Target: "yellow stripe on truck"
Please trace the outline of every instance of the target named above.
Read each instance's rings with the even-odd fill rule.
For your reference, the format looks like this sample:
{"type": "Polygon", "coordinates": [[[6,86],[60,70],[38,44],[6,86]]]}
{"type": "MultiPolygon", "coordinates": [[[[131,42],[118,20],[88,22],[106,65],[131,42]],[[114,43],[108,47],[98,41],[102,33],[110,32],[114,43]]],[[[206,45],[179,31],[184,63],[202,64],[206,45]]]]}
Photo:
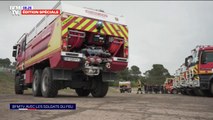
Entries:
{"type": "Polygon", "coordinates": [[[78,18],[72,23],[68,26],[62,31],[62,37],[68,30],[68,28],[71,28],[80,22],[80,21],[84,18],[80,17],[78,18]]]}
{"type": "Polygon", "coordinates": [[[84,30],[88,31],[97,24],[97,21],[95,21],[90,25],[84,30]]]}
{"type": "Polygon", "coordinates": [[[128,34],[124,27],[121,25],[120,26],[120,27],[126,36],[128,37],[128,34]]]}
{"type": "Polygon", "coordinates": [[[81,30],[81,28],[85,26],[87,23],[91,21],[90,19],[86,19],[83,23],[76,28],[77,29],[81,30]]]}
{"type": "MultiPolygon", "coordinates": [[[[76,26],[76,29],[79,30],[87,31],[92,32],[97,32],[97,29],[91,29],[95,27],[98,21],[99,20],[87,19],[82,23],[81,22],[82,19],[85,19],[82,17],[77,17],[78,18],[77,19],[65,28],[62,31],[62,36],[63,36],[68,32],[68,28],[74,28],[72,27],[76,26]],[[92,24],[88,25],[89,21],[92,24]],[[85,29],[86,24],[87,26],[85,29]],[[85,27],[84,28],[84,29],[81,28],[85,27]]],[[[111,35],[115,36],[119,36],[124,38],[126,41],[128,38],[128,33],[127,28],[124,27],[126,26],[111,23],[107,22],[106,23],[103,28],[100,32],[103,34],[111,35]]],[[[76,17],[72,16],[69,16],[69,17],[62,21],[62,27],[68,23],[74,19],[72,18],[76,18],[76,17]]]]}
{"type": "MultiPolygon", "coordinates": [[[[65,24],[73,20],[75,17],[72,16],[69,17],[62,22],[62,24],[64,23],[64,25],[62,25],[63,27],[65,24]],[[69,19],[68,21],[67,19],[69,19]],[[67,20],[67,21],[66,20],[67,20]]],[[[62,35],[64,35],[69,30],[66,28],[64,30],[62,30],[62,35]]]]}
{"type": "Polygon", "coordinates": [[[117,31],[121,36],[121,37],[125,38],[125,37],[121,31],[116,24],[113,24],[113,25],[117,31]]]}
{"type": "Polygon", "coordinates": [[[118,35],[109,23],[106,23],[110,30],[112,31],[115,36],[119,36],[118,35]]]}
{"type": "Polygon", "coordinates": [[[105,25],[103,29],[105,30],[108,35],[112,35],[111,34],[107,28],[105,25]]]}
{"type": "Polygon", "coordinates": [[[69,17],[65,19],[62,23],[62,27],[63,26],[75,17],[71,16],[69,16],[69,17]]]}

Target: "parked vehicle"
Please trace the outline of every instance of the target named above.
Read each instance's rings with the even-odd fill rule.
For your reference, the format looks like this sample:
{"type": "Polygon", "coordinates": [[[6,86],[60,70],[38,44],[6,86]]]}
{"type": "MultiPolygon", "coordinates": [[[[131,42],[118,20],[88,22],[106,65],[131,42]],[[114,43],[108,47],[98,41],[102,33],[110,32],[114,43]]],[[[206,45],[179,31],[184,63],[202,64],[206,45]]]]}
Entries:
{"type": "Polygon", "coordinates": [[[205,95],[209,96],[213,95],[213,46],[209,45],[199,45],[201,46],[197,46],[194,50],[193,48],[191,55],[186,58],[185,61],[185,66],[187,67],[188,81],[189,81],[188,88],[188,94],[193,95],[205,95]]]}
{"type": "Polygon", "coordinates": [[[59,2],[53,9],[60,9],[61,13],[60,15],[50,16],[45,16],[32,30],[27,33],[23,34],[16,44],[13,48],[13,57],[15,57],[17,63],[15,79],[15,94],[23,94],[24,90],[28,88],[32,88],[32,92],[34,96],[54,97],[58,94],[58,90],[68,87],[74,89],[79,96],[87,96],[91,93],[93,97],[103,97],[107,94],[108,88],[108,82],[114,81],[116,72],[123,70],[127,67],[128,61],[128,29],[124,17],[106,13],[102,11],[85,8],[81,8],[64,4],[63,2],[59,2]]]}
{"type": "Polygon", "coordinates": [[[208,96],[212,96],[213,94],[213,46],[209,45],[199,45],[201,46],[196,46],[196,48],[191,51],[191,55],[185,58],[185,63],[181,65],[179,73],[175,75],[176,78],[180,78],[180,90],[182,94],[187,95],[191,95],[208,96]]]}
{"type": "Polygon", "coordinates": [[[173,94],[177,94],[178,93],[178,89],[176,88],[175,79],[176,78],[167,78],[164,83],[164,88],[167,94],[168,93],[173,94]]]}
{"type": "Polygon", "coordinates": [[[121,93],[125,93],[126,92],[131,93],[132,89],[131,88],[131,82],[129,81],[122,81],[124,82],[119,81],[120,94],[121,93]]]}

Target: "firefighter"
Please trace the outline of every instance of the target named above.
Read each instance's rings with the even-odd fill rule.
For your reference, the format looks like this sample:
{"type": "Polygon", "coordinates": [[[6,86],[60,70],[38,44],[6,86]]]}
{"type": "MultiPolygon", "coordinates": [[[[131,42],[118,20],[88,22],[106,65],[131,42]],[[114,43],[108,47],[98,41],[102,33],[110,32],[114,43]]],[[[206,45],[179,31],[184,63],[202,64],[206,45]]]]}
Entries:
{"type": "Polygon", "coordinates": [[[137,91],[137,95],[139,92],[140,91],[142,95],[142,88],[141,90],[142,84],[140,80],[138,80],[137,83],[138,90],[137,91]]]}

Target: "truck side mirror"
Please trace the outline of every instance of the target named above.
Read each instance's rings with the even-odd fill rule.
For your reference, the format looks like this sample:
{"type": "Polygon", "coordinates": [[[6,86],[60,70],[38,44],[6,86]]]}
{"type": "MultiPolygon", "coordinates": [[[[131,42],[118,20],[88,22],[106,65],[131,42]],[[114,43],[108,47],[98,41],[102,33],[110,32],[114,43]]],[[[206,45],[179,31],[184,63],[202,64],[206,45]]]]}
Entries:
{"type": "Polygon", "coordinates": [[[14,47],[13,45],[13,49],[17,49],[17,48],[16,44],[14,47]]]}
{"type": "Polygon", "coordinates": [[[13,45],[13,49],[12,56],[15,57],[16,57],[17,51],[17,45],[15,45],[14,47],[13,45]]]}
{"type": "Polygon", "coordinates": [[[16,56],[17,51],[13,51],[12,54],[13,57],[17,57],[16,56]]]}

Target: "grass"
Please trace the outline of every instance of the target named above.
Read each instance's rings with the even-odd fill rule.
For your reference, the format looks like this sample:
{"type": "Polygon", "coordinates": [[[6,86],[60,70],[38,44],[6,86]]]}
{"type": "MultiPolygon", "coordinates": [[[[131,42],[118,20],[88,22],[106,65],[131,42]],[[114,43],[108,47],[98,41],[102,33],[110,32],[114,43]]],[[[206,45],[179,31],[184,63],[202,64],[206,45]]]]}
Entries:
{"type": "Polygon", "coordinates": [[[0,71],[0,94],[9,94],[14,93],[14,75],[10,74],[12,73],[0,71]]]}

